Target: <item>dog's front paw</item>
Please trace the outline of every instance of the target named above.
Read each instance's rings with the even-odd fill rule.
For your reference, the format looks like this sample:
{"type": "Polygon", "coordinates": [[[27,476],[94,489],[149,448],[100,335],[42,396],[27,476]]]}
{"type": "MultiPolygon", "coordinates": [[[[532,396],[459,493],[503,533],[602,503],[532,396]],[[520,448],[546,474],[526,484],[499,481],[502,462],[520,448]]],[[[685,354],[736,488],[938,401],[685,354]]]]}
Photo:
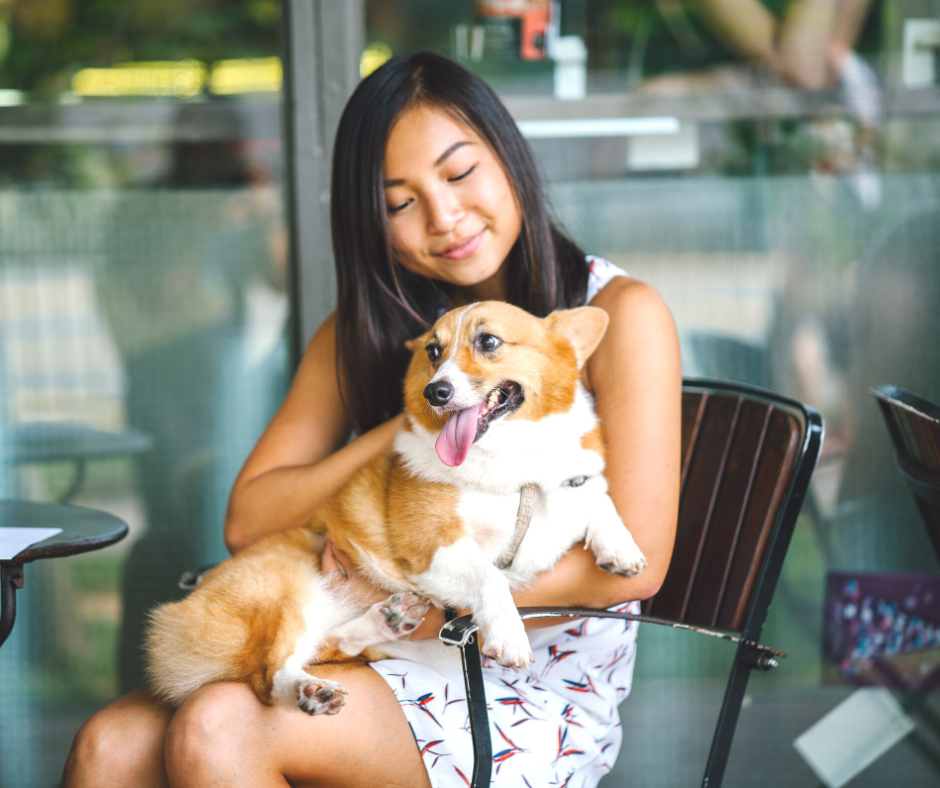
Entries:
{"type": "Polygon", "coordinates": [[[493,659],[503,667],[526,668],[534,659],[526,632],[521,620],[515,617],[515,620],[506,620],[484,628],[482,654],[493,659]]]}
{"type": "Polygon", "coordinates": [[[309,678],[298,682],[296,693],[298,707],[311,716],[315,716],[323,714],[332,715],[338,714],[346,702],[346,696],[350,692],[342,683],[310,676],[309,678]]]}
{"type": "Polygon", "coordinates": [[[380,623],[388,630],[389,639],[397,639],[410,633],[422,623],[430,607],[430,603],[427,598],[413,593],[398,593],[393,595],[386,600],[373,606],[373,612],[380,619],[380,623]]]}
{"type": "Polygon", "coordinates": [[[629,578],[639,574],[649,563],[633,540],[629,537],[629,541],[617,546],[607,546],[596,550],[596,562],[599,567],[611,573],[629,578]]]}

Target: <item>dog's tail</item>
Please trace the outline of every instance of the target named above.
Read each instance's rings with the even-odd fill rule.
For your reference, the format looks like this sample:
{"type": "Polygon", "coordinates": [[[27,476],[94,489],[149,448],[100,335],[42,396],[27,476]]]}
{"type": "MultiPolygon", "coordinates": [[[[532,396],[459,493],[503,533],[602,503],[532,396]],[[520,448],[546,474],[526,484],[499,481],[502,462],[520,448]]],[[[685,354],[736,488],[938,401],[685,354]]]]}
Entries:
{"type": "Polygon", "coordinates": [[[187,612],[185,601],[164,604],[151,611],[145,641],[146,666],[150,687],[155,696],[175,706],[179,705],[188,695],[203,685],[216,681],[244,679],[239,673],[237,656],[232,648],[214,633],[195,625],[195,619],[187,612]]]}

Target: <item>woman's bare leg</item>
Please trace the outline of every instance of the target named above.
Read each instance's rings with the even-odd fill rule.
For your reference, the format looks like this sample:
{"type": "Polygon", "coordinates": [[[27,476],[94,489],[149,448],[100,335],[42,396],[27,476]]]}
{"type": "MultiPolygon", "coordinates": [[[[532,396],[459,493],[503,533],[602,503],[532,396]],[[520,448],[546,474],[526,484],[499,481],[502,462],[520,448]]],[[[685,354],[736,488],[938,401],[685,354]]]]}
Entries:
{"type": "Polygon", "coordinates": [[[253,788],[311,786],[330,788],[342,786],[409,786],[429,788],[430,783],[412,732],[391,689],[375,671],[361,664],[316,666],[315,675],[344,683],[350,690],[346,705],[338,715],[310,717],[298,709],[279,706],[268,707],[260,704],[247,684],[219,683],[200,688],[182,704],[171,722],[166,743],[167,768],[172,788],[195,788],[199,786],[249,786],[253,788]]]}
{"type": "Polygon", "coordinates": [[[156,701],[145,690],[138,690],[119,698],[91,717],[78,732],[68,757],[63,778],[63,788],[125,788],[132,785],[141,788],[168,788],[164,755],[167,728],[173,709],[156,701]]]}

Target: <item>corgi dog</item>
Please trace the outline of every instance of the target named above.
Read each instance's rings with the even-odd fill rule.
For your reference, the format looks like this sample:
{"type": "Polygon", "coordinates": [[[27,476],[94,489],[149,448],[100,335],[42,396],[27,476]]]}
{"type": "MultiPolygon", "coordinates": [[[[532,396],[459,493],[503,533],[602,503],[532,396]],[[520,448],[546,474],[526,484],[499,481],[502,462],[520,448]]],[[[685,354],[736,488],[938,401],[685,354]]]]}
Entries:
{"type": "Polygon", "coordinates": [[[176,705],[199,686],[218,680],[248,681],[262,703],[296,705],[309,714],[338,714],[349,690],[338,682],[315,678],[316,663],[408,654],[402,639],[423,620],[430,604],[470,610],[482,633],[483,653],[504,666],[523,668],[533,659],[527,636],[510,592],[551,567],[573,546],[582,542],[606,571],[632,577],[647,564],[608,496],[602,435],[590,395],[581,383],[581,369],[606,332],[608,315],[594,306],[559,311],[540,319],[503,302],[481,302],[447,312],[422,336],[406,344],[413,354],[404,382],[405,420],[389,452],[366,465],[318,512],[311,524],[266,537],[214,568],[187,598],[152,611],[146,644],[151,688],[157,696],[176,705]],[[366,609],[333,590],[319,568],[326,537],[349,556],[356,569],[391,597],[366,609]]]}

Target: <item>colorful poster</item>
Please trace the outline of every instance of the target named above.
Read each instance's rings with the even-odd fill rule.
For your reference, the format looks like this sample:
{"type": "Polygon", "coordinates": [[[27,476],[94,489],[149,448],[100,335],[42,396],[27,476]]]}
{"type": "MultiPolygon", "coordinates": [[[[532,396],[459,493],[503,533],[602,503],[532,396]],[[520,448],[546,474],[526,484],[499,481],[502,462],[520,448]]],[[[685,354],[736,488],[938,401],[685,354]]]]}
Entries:
{"type": "Polygon", "coordinates": [[[834,571],[828,574],[826,595],[824,635],[825,679],[831,682],[842,682],[858,686],[882,686],[903,691],[927,692],[940,688],[940,574],[882,573],[834,571]]]}

